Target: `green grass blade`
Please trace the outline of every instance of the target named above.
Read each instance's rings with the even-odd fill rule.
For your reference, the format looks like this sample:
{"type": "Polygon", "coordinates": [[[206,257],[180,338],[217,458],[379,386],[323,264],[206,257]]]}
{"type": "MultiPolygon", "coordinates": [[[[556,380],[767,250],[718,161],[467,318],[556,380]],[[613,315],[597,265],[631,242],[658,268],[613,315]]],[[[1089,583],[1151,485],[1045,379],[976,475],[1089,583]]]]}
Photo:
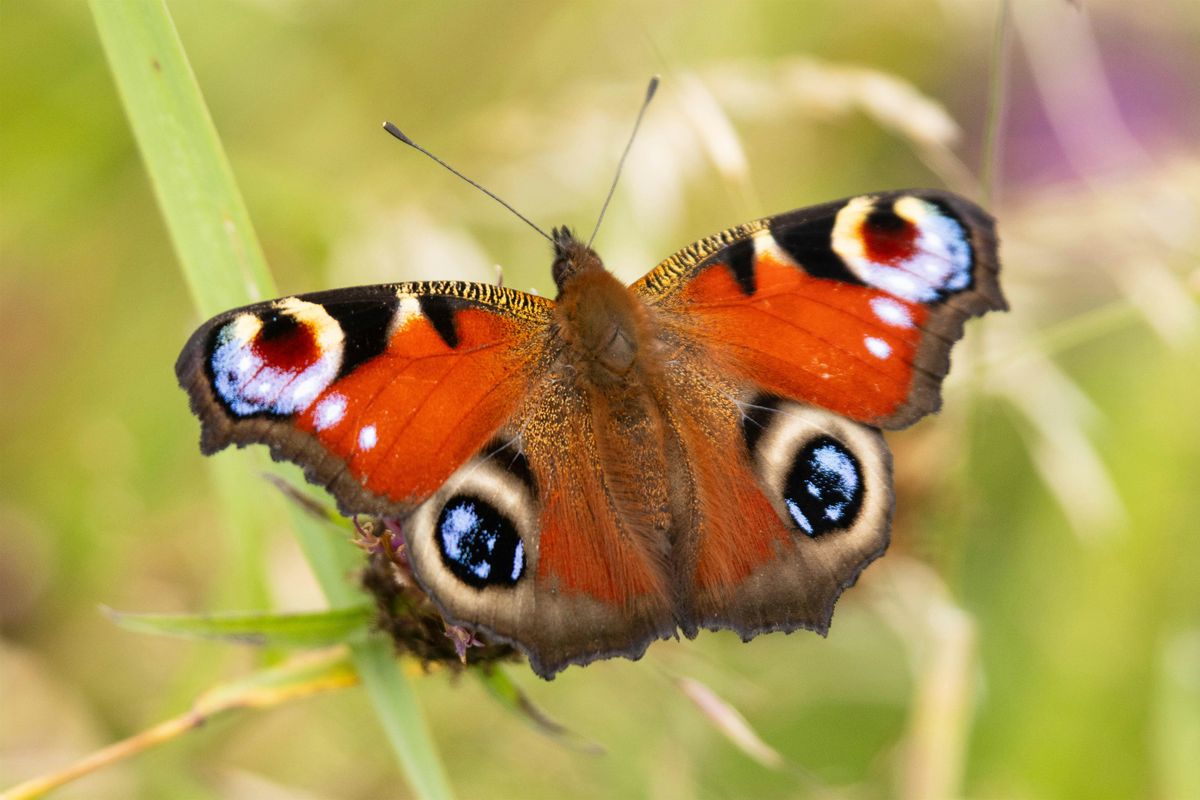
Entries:
{"type": "MultiPolygon", "coordinates": [[[[274,294],[273,284],[218,137],[163,0],[92,0],[90,6],[108,59],[193,298],[204,316],[274,294]]],[[[353,647],[354,662],[418,797],[443,798],[453,795],[411,687],[399,671],[388,643],[375,640],[353,647]]],[[[343,555],[330,553],[334,539],[327,528],[293,511],[294,528],[325,593],[334,607],[358,604],[362,599],[346,581],[343,555]]]]}
{"type": "Polygon", "coordinates": [[[376,613],[372,608],[363,605],[308,613],[192,614],[158,614],[128,613],[105,609],[115,624],[130,631],[195,639],[216,639],[260,646],[275,646],[283,648],[317,648],[364,640],[376,613]]]}
{"type": "Polygon", "coordinates": [[[207,317],[225,309],[276,294],[275,288],[214,126],[164,3],[153,0],[93,0],[91,7],[124,104],[190,290],[200,312],[207,317]]]}

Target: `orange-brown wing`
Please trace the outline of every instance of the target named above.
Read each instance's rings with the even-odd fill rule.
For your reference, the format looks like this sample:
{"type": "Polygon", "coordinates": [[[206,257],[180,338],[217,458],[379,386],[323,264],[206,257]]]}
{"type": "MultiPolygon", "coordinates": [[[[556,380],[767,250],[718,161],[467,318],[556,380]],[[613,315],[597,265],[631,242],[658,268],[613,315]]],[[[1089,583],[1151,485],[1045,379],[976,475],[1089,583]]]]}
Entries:
{"type": "Polygon", "coordinates": [[[940,406],[940,384],[949,368],[949,349],[961,335],[964,319],[1006,307],[997,279],[998,264],[993,220],[977,206],[952,194],[931,190],[913,190],[858,197],[762,219],[708,238],[666,260],[633,287],[673,325],[688,328],[691,336],[704,342],[722,372],[743,378],[771,393],[821,407],[866,424],[889,429],[905,427],[940,406]]]}
{"type": "Polygon", "coordinates": [[[827,629],[837,597],[887,547],[892,507],[891,460],[877,427],[900,428],[937,408],[951,348],[966,318],[1005,306],[997,281],[996,241],[991,218],[969,202],[944,192],[916,190],[854,198],[760,220],[708,238],[666,260],[632,287],[653,309],[670,381],[663,402],[680,450],[677,469],[689,481],[690,516],[676,561],[679,585],[686,587],[681,626],[690,636],[699,628],[731,628],[747,638],[771,630],[827,629]]]}
{"type": "Polygon", "coordinates": [[[209,454],[232,444],[265,443],[275,458],[299,463],[309,480],[330,489],[343,512],[404,516],[435,492],[455,470],[486,445],[522,403],[530,381],[543,369],[552,304],[540,298],[489,285],[457,283],[411,283],[354,288],[284,298],[226,312],[205,323],[188,341],[176,365],[177,376],[202,424],[201,450],[209,454]]]}
{"type": "Polygon", "coordinates": [[[652,641],[674,635],[676,628],[670,577],[664,552],[645,541],[614,504],[611,477],[601,469],[596,412],[586,394],[564,373],[551,373],[532,389],[525,405],[488,448],[462,466],[411,518],[406,527],[413,570],[446,618],[517,646],[527,655],[533,670],[546,679],[568,666],[615,656],[639,658],[652,641]]]}
{"type": "Polygon", "coordinates": [[[662,340],[671,347],[673,362],[664,394],[668,427],[678,444],[677,472],[684,483],[687,506],[679,515],[674,564],[680,628],[691,637],[701,628],[734,630],[747,640],[763,632],[804,628],[825,633],[837,598],[887,546],[893,501],[890,454],[878,430],[818,407],[776,397],[738,377],[722,373],[698,342],[677,337],[667,328],[662,340]]]}

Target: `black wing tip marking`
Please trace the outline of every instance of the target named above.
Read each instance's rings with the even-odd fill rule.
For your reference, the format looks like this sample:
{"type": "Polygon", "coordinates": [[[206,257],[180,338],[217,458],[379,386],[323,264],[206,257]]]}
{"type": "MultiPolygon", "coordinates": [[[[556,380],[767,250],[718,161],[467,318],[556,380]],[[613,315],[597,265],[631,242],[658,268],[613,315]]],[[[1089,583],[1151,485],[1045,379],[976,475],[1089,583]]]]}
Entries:
{"type": "Polygon", "coordinates": [[[721,258],[731,273],[743,294],[748,297],[754,295],[757,290],[757,279],[755,269],[755,246],[752,238],[747,238],[731,245],[722,252],[721,258]]]}
{"type": "Polygon", "coordinates": [[[422,313],[432,326],[444,343],[451,349],[457,348],[459,344],[459,336],[455,316],[457,309],[457,304],[453,298],[442,295],[421,295],[417,298],[422,313]]]}

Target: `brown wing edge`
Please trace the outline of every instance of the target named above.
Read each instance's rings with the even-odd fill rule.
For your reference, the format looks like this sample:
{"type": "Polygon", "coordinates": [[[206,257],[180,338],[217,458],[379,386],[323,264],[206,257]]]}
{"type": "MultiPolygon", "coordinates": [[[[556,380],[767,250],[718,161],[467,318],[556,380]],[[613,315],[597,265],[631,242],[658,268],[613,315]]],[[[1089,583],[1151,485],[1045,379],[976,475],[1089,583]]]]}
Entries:
{"type": "Polygon", "coordinates": [[[951,366],[951,348],[962,337],[966,321],[992,311],[1006,311],[1009,307],[999,284],[998,240],[994,218],[977,205],[953,194],[936,190],[914,190],[895,194],[911,194],[946,207],[967,227],[974,261],[971,288],[929,305],[929,315],[922,327],[923,335],[913,362],[916,371],[908,400],[897,412],[886,418],[872,421],[875,426],[887,430],[907,428],[926,415],[937,412],[942,405],[941,384],[951,366]]]}
{"type": "Polygon", "coordinates": [[[513,637],[500,633],[486,623],[475,622],[456,617],[429,588],[422,577],[414,570],[414,576],[421,588],[428,596],[439,613],[447,623],[466,628],[482,634],[491,642],[511,645],[525,656],[532,671],[544,680],[551,681],[560,673],[571,666],[583,667],[595,662],[616,658],[622,658],[632,661],[640,661],[651,645],[659,641],[679,638],[679,624],[673,620],[669,627],[663,627],[653,630],[648,629],[626,647],[617,647],[557,656],[546,655],[537,649],[513,637]]]}

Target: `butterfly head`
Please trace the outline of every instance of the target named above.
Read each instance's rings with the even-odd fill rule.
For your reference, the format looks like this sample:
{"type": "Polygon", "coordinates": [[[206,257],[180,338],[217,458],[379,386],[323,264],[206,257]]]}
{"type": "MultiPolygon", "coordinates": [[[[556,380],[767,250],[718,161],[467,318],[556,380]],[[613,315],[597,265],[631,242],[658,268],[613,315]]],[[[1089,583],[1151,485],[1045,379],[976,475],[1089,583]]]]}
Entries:
{"type": "Polygon", "coordinates": [[[584,272],[605,270],[597,254],[575,236],[569,228],[564,226],[552,229],[552,238],[555,258],[552,267],[552,275],[561,298],[565,286],[575,277],[584,272]]]}

